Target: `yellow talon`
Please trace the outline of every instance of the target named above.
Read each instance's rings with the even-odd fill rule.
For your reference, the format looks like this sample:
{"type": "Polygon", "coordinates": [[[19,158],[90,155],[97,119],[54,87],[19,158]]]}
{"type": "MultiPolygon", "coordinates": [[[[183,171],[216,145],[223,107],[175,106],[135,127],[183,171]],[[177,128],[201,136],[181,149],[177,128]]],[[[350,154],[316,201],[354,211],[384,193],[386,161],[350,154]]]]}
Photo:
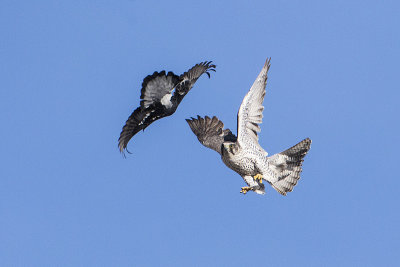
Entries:
{"type": "Polygon", "coordinates": [[[261,174],[257,174],[253,177],[254,179],[255,180],[260,183],[263,183],[263,179],[262,181],[263,176],[261,174]]]}
{"type": "Polygon", "coordinates": [[[251,190],[251,187],[242,187],[240,193],[246,194],[247,192],[251,190]]]}

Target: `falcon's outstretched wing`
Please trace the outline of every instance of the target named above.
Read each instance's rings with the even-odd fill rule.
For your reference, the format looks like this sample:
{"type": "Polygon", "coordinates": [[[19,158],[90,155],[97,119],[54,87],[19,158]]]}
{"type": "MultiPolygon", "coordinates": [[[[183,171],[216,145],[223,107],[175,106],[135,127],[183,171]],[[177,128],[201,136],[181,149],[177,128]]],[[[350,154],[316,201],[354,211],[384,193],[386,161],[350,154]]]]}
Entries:
{"type": "Polygon", "coordinates": [[[244,98],[238,112],[237,121],[237,126],[238,142],[240,146],[247,147],[252,147],[260,151],[264,151],[258,143],[258,137],[257,133],[261,131],[259,126],[262,122],[263,115],[262,113],[264,109],[263,104],[265,93],[265,89],[267,81],[267,74],[270,67],[270,58],[268,58],[265,63],[261,71],[249,91],[244,98]]]}
{"type": "Polygon", "coordinates": [[[205,72],[210,79],[210,75],[209,71],[213,71],[215,72],[216,65],[212,64],[211,65],[212,61],[207,61],[197,64],[190,69],[179,77],[180,81],[178,85],[176,86],[176,90],[179,95],[186,95],[190,90],[199,77],[203,74],[204,74],[205,72]]]}
{"type": "Polygon", "coordinates": [[[189,119],[186,119],[190,127],[193,132],[197,137],[200,143],[207,147],[212,149],[221,154],[221,146],[224,141],[236,142],[236,136],[228,129],[223,129],[224,125],[222,121],[220,121],[215,115],[212,119],[207,116],[204,119],[197,115],[197,119],[193,118],[189,119]]]}

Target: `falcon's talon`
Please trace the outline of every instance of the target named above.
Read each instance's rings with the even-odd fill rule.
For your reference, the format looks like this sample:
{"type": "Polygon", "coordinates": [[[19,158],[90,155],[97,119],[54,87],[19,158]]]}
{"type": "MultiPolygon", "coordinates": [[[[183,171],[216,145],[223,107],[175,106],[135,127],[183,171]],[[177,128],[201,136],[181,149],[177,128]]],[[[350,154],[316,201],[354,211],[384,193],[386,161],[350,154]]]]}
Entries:
{"type": "Polygon", "coordinates": [[[263,176],[261,174],[257,174],[253,177],[254,179],[254,180],[260,183],[263,183],[263,179],[262,181],[263,176]]]}
{"type": "Polygon", "coordinates": [[[245,194],[249,191],[253,189],[250,187],[242,187],[240,193],[241,193],[245,194]]]}

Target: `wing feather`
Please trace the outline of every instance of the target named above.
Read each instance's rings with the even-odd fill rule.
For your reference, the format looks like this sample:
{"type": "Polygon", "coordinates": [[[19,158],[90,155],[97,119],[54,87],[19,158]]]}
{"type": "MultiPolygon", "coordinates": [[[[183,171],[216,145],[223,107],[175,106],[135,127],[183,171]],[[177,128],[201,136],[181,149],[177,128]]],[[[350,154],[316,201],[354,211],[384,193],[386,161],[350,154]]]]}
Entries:
{"type": "Polygon", "coordinates": [[[147,108],[153,104],[161,101],[162,98],[168,94],[170,94],[178,83],[180,78],[171,71],[166,74],[165,70],[160,72],[155,72],[151,75],[149,75],[143,80],[140,99],[141,99],[140,104],[142,108],[147,108]]]}
{"type": "Polygon", "coordinates": [[[159,103],[156,103],[147,108],[143,108],[139,106],[138,108],[134,110],[126,122],[122,129],[118,142],[118,146],[121,153],[124,153],[124,150],[127,150],[129,154],[129,152],[126,147],[131,138],[135,135],[140,131],[146,128],[155,121],[161,118],[170,115],[165,112],[165,107],[159,103]]]}
{"type": "Polygon", "coordinates": [[[212,61],[205,61],[200,63],[199,63],[194,66],[186,72],[181,75],[179,84],[176,87],[176,91],[181,95],[186,95],[190,90],[193,86],[197,80],[202,74],[206,73],[209,78],[210,78],[210,71],[214,71],[215,72],[216,65],[212,64],[212,61]]]}
{"type": "Polygon", "coordinates": [[[197,115],[197,119],[193,118],[190,119],[186,119],[190,127],[193,132],[197,137],[200,143],[209,148],[214,150],[220,154],[221,154],[221,146],[224,141],[228,141],[235,142],[237,137],[228,129],[223,129],[225,124],[221,121],[215,116],[210,119],[207,115],[204,119],[197,115]]]}
{"type": "Polygon", "coordinates": [[[143,112],[142,108],[138,107],[139,108],[135,109],[129,117],[124,126],[120,134],[120,136],[118,140],[118,146],[121,153],[123,153],[124,149],[126,149],[128,143],[131,138],[137,133],[141,130],[145,128],[147,126],[144,124],[139,124],[149,115],[147,112],[143,112]]]}
{"type": "Polygon", "coordinates": [[[238,112],[237,121],[238,141],[239,145],[246,147],[252,146],[258,150],[265,152],[258,143],[258,134],[261,130],[259,124],[263,123],[262,122],[264,106],[263,108],[263,102],[265,94],[265,89],[267,81],[267,77],[268,71],[270,67],[270,58],[268,58],[265,63],[261,71],[249,91],[244,98],[238,112]]]}

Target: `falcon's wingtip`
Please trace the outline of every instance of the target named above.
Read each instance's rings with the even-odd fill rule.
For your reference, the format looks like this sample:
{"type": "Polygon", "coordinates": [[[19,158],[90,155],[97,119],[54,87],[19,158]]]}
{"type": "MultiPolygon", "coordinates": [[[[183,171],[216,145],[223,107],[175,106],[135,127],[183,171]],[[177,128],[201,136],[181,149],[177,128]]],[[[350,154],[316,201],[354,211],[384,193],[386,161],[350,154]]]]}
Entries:
{"type": "Polygon", "coordinates": [[[265,62],[264,67],[265,68],[269,69],[271,65],[270,63],[271,59],[271,57],[267,57],[265,62]]]}

